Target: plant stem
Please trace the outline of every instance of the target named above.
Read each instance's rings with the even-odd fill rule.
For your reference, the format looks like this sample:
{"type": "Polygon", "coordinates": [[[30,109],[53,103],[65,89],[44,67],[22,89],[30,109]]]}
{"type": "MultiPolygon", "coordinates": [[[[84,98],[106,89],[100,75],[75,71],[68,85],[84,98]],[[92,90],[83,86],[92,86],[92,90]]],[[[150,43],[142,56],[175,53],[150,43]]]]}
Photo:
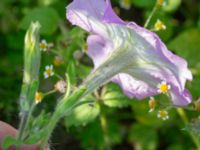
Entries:
{"type": "Polygon", "coordinates": [[[111,150],[110,142],[108,134],[108,129],[106,116],[101,112],[100,117],[101,126],[103,131],[104,136],[105,148],[107,150],[111,150]]]}
{"type": "Polygon", "coordinates": [[[59,74],[55,73],[55,75],[58,79],[63,80],[64,80],[63,77],[62,78],[59,74]]]}
{"type": "Polygon", "coordinates": [[[48,142],[49,139],[56,125],[60,119],[62,117],[58,114],[56,113],[54,113],[49,122],[51,122],[47,125],[46,130],[49,130],[45,133],[47,133],[43,139],[40,146],[40,150],[44,150],[45,147],[48,142]]]}
{"type": "MultiPolygon", "coordinates": [[[[182,108],[177,108],[177,111],[179,115],[183,121],[186,126],[189,122],[187,116],[185,112],[182,108]]],[[[197,148],[197,150],[200,150],[200,144],[197,137],[195,136],[196,135],[191,132],[189,132],[190,136],[197,148]]]]}
{"type": "Polygon", "coordinates": [[[46,93],[44,93],[43,97],[44,95],[44,97],[54,93],[57,91],[54,89],[52,90],[51,90],[46,93]]]}
{"type": "Polygon", "coordinates": [[[58,51],[51,49],[50,52],[55,55],[61,57],[60,53],[58,51]]]}
{"type": "Polygon", "coordinates": [[[144,28],[147,28],[153,16],[159,7],[157,4],[158,3],[156,3],[153,9],[147,19],[144,25],[144,28]]]}
{"type": "Polygon", "coordinates": [[[22,140],[24,131],[26,127],[27,122],[28,118],[27,120],[29,112],[23,112],[20,123],[19,128],[19,133],[17,138],[20,142],[22,140]]]}
{"type": "MultiPolygon", "coordinates": [[[[30,110],[30,111],[23,112],[20,123],[19,128],[19,132],[17,136],[18,141],[23,141],[24,135],[24,131],[25,133],[28,124],[30,120],[30,118],[34,109],[35,105],[33,103],[32,106],[30,110]]],[[[20,148],[20,145],[17,145],[18,148],[20,148]]]]}
{"type": "MultiPolygon", "coordinates": [[[[43,142],[41,144],[41,150],[43,150],[46,145],[46,144],[48,141],[48,140],[50,137],[53,131],[56,126],[56,125],[60,119],[61,119],[63,115],[62,115],[59,113],[54,113],[49,122],[52,122],[50,123],[49,123],[46,129],[48,130],[48,131],[44,139],[43,138],[43,142]]],[[[66,112],[64,113],[68,115],[68,113],[69,113],[75,108],[79,106],[84,104],[93,102],[92,100],[90,101],[84,101],[76,104],[76,106],[75,104],[73,108],[66,112]]]]}
{"type": "Polygon", "coordinates": [[[47,130],[46,134],[41,141],[40,148],[42,150],[44,150],[45,147],[48,142],[49,139],[53,131],[56,126],[56,125],[60,119],[68,113],[72,111],[77,105],[78,102],[82,97],[86,90],[84,87],[81,87],[75,91],[72,95],[68,97],[64,97],[58,104],[46,128],[44,129],[47,130]]]}
{"type": "Polygon", "coordinates": [[[65,95],[65,97],[68,97],[71,91],[71,87],[70,78],[68,74],[68,73],[65,74],[66,78],[67,88],[65,95]]]}

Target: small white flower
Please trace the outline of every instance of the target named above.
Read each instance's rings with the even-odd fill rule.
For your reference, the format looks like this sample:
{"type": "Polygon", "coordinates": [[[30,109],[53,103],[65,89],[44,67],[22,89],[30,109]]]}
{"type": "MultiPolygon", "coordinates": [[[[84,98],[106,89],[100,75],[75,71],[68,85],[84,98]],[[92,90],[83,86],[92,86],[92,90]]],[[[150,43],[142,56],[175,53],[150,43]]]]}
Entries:
{"type": "Polygon", "coordinates": [[[46,40],[43,40],[41,41],[39,46],[41,51],[47,51],[48,49],[48,42],[47,44],[46,40]]]}
{"type": "Polygon", "coordinates": [[[35,97],[35,103],[37,104],[41,102],[44,96],[42,92],[36,92],[35,97]]]}
{"type": "Polygon", "coordinates": [[[154,25],[154,27],[155,31],[166,30],[166,26],[163,22],[158,19],[154,25]]]}
{"type": "Polygon", "coordinates": [[[154,98],[155,97],[150,97],[150,99],[148,103],[149,104],[149,108],[150,108],[149,112],[153,112],[155,108],[156,104],[156,102],[154,98]]]}
{"type": "Polygon", "coordinates": [[[55,66],[59,66],[63,64],[64,63],[64,59],[63,61],[62,57],[58,56],[56,56],[55,55],[54,60],[53,62],[55,66]]]}
{"type": "Polygon", "coordinates": [[[166,94],[171,88],[172,87],[168,84],[167,83],[166,81],[162,81],[159,85],[158,83],[157,89],[158,88],[157,92],[159,93],[163,93],[166,94]]]}
{"type": "Polygon", "coordinates": [[[46,66],[45,69],[44,74],[44,78],[47,78],[54,75],[53,66],[54,65],[48,65],[50,66],[46,66]]]}
{"type": "Polygon", "coordinates": [[[158,111],[157,117],[163,119],[161,120],[165,120],[169,119],[168,112],[164,110],[159,110],[161,111],[158,111]]]}

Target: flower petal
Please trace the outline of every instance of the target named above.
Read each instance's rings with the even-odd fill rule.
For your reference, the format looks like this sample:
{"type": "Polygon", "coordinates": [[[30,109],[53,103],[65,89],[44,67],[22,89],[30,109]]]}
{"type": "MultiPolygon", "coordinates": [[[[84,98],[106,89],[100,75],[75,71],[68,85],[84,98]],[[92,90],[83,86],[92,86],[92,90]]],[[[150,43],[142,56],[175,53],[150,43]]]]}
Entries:
{"type": "Polygon", "coordinates": [[[67,17],[70,22],[74,25],[80,26],[80,27],[89,32],[93,32],[93,33],[97,31],[98,28],[99,30],[99,33],[101,33],[100,31],[102,31],[99,25],[94,24],[100,22],[104,14],[106,6],[105,6],[106,4],[104,0],[87,0],[87,2],[84,0],[74,0],[72,3],[67,6],[67,17]]]}
{"type": "Polygon", "coordinates": [[[187,79],[190,80],[192,80],[192,75],[190,71],[187,67],[187,62],[182,58],[178,56],[173,54],[172,52],[168,50],[164,44],[156,34],[146,29],[139,26],[135,23],[133,22],[131,22],[127,24],[127,26],[133,29],[152,45],[155,49],[162,57],[162,58],[166,60],[170,63],[174,65],[175,65],[176,69],[177,75],[179,78],[181,84],[181,88],[184,89],[185,83],[187,79]]]}
{"type": "Polygon", "coordinates": [[[149,96],[152,96],[157,94],[157,91],[146,83],[142,81],[135,79],[131,76],[129,74],[123,73],[121,73],[112,78],[112,81],[120,85],[125,94],[126,95],[131,98],[143,99],[149,96]]]}
{"type": "Polygon", "coordinates": [[[112,8],[110,0],[106,0],[106,7],[102,21],[106,22],[107,23],[115,23],[125,25],[125,22],[118,17],[112,8]]]}
{"type": "Polygon", "coordinates": [[[174,105],[181,106],[187,105],[187,104],[191,103],[192,99],[192,98],[191,94],[186,90],[188,89],[184,89],[181,93],[178,89],[179,88],[173,87],[171,87],[171,93],[170,91],[171,100],[172,100],[174,105]]]}
{"type": "Polygon", "coordinates": [[[90,90],[95,88],[111,79],[122,87],[124,93],[130,97],[135,97],[140,99],[158,94],[157,89],[157,85],[163,81],[165,81],[171,85],[170,94],[175,105],[184,105],[190,102],[191,98],[184,88],[187,79],[191,80],[192,78],[191,72],[188,70],[186,61],[170,52],[156,34],[143,28],[132,22],[125,22],[118,17],[113,11],[109,0],[74,0],[67,8],[67,17],[71,22],[71,23],[79,26],[89,32],[94,33],[87,38],[88,48],[88,55],[92,58],[95,65],[93,72],[86,81],[90,90]]]}
{"type": "Polygon", "coordinates": [[[87,39],[88,50],[88,54],[92,59],[95,66],[95,68],[96,68],[102,64],[107,58],[107,56],[108,58],[110,53],[109,49],[110,51],[109,45],[103,38],[97,35],[90,35],[87,39]]]}

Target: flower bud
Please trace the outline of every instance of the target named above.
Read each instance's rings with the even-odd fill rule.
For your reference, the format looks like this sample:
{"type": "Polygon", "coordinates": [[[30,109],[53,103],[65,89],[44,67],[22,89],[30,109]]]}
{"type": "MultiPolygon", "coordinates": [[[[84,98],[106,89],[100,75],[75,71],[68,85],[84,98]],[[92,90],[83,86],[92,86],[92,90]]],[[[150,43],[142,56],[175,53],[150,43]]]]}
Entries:
{"type": "Polygon", "coordinates": [[[40,66],[41,52],[39,48],[39,34],[40,24],[37,22],[33,23],[32,23],[26,34],[25,38],[25,42],[24,59],[24,80],[22,80],[26,83],[30,83],[34,80],[38,80],[39,70],[40,66]]]}
{"type": "Polygon", "coordinates": [[[67,85],[65,81],[62,80],[58,81],[55,85],[55,89],[61,93],[65,93],[67,88],[67,85]]]}
{"type": "Polygon", "coordinates": [[[165,120],[169,119],[169,116],[167,111],[165,110],[162,110],[158,111],[157,117],[163,119],[161,120],[165,120]]]}
{"type": "Polygon", "coordinates": [[[74,59],[76,60],[80,60],[83,56],[83,52],[79,51],[81,50],[76,50],[73,54],[74,59]]]}
{"type": "Polygon", "coordinates": [[[54,60],[53,62],[55,66],[59,66],[63,64],[64,64],[64,59],[63,61],[62,57],[58,56],[56,56],[55,55],[54,60]]]}
{"type": "Polygon", "coordinates": [[[32,22],[25,36],[24,55],[24,69],[23,82],[20,97],[20,102],[22,117],[27,115],[23,112],[27,112],[30,110],[31,106],[34,102],[35,94],[38,88],[39,82],[39,75],[41,56],[41,52],[39,48],[39,34],[40,24],[37,22],[33,23],[32,22]]]}

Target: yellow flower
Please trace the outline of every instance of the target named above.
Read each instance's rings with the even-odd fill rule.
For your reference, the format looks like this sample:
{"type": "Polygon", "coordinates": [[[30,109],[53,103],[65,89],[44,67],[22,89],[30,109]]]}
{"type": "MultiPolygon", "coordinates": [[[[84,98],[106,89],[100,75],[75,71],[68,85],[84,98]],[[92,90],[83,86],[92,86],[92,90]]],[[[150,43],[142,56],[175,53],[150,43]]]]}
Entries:
{"type": "Polygon", "coordinates": [[[155,31],[166,30],[166,26],[163,22],[158,19],[154,25],[154,27],[155,31]]]}
{"type": "Polygon", "coordinates": [[[54,61],[53,62],[55,66],[59,66],[63,64],[64,63],[63,59],[59,56],[55,56],[54,61]]]}
{"type": "Polygon", "coordinates": [[[35,100],[36,104],[40,103],[42,100],[44,96],[42,92],[36,92],[35,96],[35,100]]]}
{"type": "Polygon", "coordinates": [[[164,93],[165,94],[170,90],[171,86],[166,83],[166,81],[163,81],[159,84],[158,84],[157,88],[158,86],[158,93],[164,93]]]}
{"type": "Polygon", "coordinates": [[[148,103],[149,105],[150,110],[148,111],[150,112],[154,111],[156,105],[156,101],[155,101],[154,97],[150,97],[150,99],[148,103]]]}
{"type": "Polygon", "coordinates": [[[53,66],[54,65],[50,65],[45,67],[44,77],[47,78],[54,75],[53,66]]]}
{"type": "Polygon", "coordinates": [[[120,0],[120,6],[125,9],[128,10],[131,8],[131,1],[129,0],[120,0]]]}
{"type": "Polygon", "coordinates": [[[43,40],[41,41],[39,46],[41,51],[47,51],[48,49],[48,42],[47,44],[46,40],[43,40]]]}
{"type": "Polygon", "coordinates": [[[168,112],[164,110],[160,110],[159,112],[158,110],[158,114],[157,117],[163,119],[161,120],[165,120],[169,119],[168,112]]]}

